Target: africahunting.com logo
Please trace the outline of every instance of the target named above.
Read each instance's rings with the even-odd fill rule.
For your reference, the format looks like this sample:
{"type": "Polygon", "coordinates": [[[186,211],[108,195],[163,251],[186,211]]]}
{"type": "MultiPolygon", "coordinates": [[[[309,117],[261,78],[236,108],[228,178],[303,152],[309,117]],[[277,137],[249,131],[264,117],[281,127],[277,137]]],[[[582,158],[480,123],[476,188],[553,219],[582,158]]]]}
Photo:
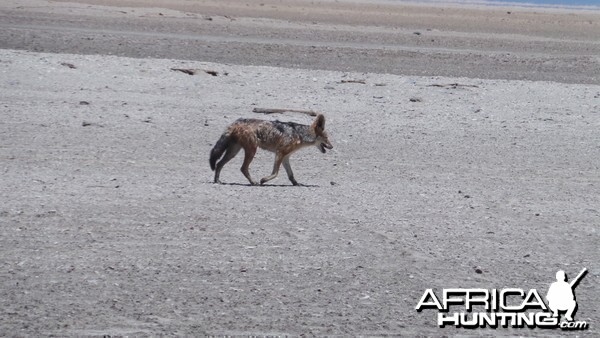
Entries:
{"type": "Polygon", "coordinates": [[[585,268],[568,284],[565,272],[561,270],[556,273],[556,281],[551,284],[546,295],[547,305],[536,289],[531,289],[527,292],[519,288],[491,289],[443,289],[441,299],[430,289],[426,289],[415,309],[420,312],[424,309],[435,309],[439,311],[437,319],[439,327],[452,326],[463,328],[508,327],[521,328],[560,328],[564,330],[582,330],[590,327],[586,321],[575,321],[573,317],[577,307],[574,290],[587,272],[585,268]],[[466,311],[450,313],[452,307],[460,307],[466,311]],[[482,308],[485,312],[473,312],[474,307],[482,308]],[[565,320],[559,321],[560,313],[564,313],[565,320]]]}

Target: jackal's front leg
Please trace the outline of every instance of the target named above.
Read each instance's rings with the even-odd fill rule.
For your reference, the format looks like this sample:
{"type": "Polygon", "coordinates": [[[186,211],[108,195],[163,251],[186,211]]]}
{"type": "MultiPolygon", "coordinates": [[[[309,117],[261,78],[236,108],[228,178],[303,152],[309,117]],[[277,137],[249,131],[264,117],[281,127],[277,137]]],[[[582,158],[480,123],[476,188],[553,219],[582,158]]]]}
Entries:
{"type": "Polygon", "coordinates": [[[284,158],[283,154],[277,153],[275,157],[275,159],[272,174],[261,179],[260,182],[261,185],[277,177],[278,175],[279,169],[284,158]]]}
{"type": "Polygon", "coordinates": [[[295,180],[294,176],[289,160],[289,156],[287,156],[283,159],[283,163],[284,169],[285,169],[289,179],[294,186],[296,186],[301,185],[295,180]]]}

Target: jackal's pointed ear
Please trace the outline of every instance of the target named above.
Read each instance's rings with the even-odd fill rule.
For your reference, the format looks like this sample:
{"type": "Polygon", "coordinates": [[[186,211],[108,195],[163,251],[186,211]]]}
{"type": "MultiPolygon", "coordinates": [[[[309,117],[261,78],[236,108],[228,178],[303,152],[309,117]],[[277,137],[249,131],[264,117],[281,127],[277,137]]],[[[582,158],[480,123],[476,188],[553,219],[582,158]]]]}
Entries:
{"type": "Polygon", "coordinates": [[[324,130],[325,128],[325,119],[324,115],[320,114],[318,114],[312,126],[316,129],[319,130],[324,130]]]}

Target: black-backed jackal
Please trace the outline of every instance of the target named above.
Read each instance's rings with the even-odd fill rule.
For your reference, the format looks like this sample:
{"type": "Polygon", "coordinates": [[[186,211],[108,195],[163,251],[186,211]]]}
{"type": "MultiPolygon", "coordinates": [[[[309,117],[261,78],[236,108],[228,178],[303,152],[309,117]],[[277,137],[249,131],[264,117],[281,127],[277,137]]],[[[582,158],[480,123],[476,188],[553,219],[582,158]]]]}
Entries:
{"type": "Polygon", "coordinates": [[[290,165],[289,158],[292,153],[304,147],[314,145],[323,153],[333,148],[325,131],[325,117],[319,114],[311,125],[304,125],[291,122],[269,121],[254,119],[238,119],[228,127],[217,142],[210,154],[210,168],[215,171],[214,182],[221,183],[219,179],[220,173],[224,165],[237,155],[243,147],[245,155],[241,170],[244,175],[252,185],[257,185],[249,173],[249,166],[255,155],[258,147],[275,153],[275,159],[272,174],[259,180],[261,185],[277,177],[281,164],[283,164],[289,179],[293,185],[299,185],[295,179],[290,165]]]}

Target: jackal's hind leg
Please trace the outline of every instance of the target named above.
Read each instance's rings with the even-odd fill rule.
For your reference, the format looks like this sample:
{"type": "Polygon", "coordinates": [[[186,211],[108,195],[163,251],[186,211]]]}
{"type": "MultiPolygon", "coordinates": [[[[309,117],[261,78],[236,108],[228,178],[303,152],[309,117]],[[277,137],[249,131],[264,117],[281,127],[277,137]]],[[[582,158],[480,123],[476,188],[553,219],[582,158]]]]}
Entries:
{"type": "Polygon", "coordinates": [[[267,182],[277,177],[278,175],[279,169],[283,160],[284,156],[282,154],[278,153],[277,153],[275,157],[275,159],[272,174],[261,179],[260,184],[262,185],[267,182]]]}
{"type": "Polygon", "coordinates": [[[284,169],[285,169],[289,179],[294,186],[296,186],[301,185],[295,180],[294,176],[289,160],[289,156],[288,156],[284,158],[282,164],[283,162],[284,169]]]}
{"type": "Polygon", "coordinates": [[[252,146],[248,146],[244,147],[245,155],[243,165],[242,163],[241,171],[248,180],[249,181],[251,185],[256,185],[258,184],[254,181],[252,179],[249,172],[249,166],[253,159],[256,153],[258,147],[250,145],[252,146]]]}
{"type": "Polygon", "coordinates": [[[240,150],[241,148],[242,147],[238,144],[231,144],[227,149],[225,154],[221,160],[217,163],[215,170],[214,183],[221,183],[220,178],[219,180],[220,172],[225,164],[235,157],[240,150]]]}

